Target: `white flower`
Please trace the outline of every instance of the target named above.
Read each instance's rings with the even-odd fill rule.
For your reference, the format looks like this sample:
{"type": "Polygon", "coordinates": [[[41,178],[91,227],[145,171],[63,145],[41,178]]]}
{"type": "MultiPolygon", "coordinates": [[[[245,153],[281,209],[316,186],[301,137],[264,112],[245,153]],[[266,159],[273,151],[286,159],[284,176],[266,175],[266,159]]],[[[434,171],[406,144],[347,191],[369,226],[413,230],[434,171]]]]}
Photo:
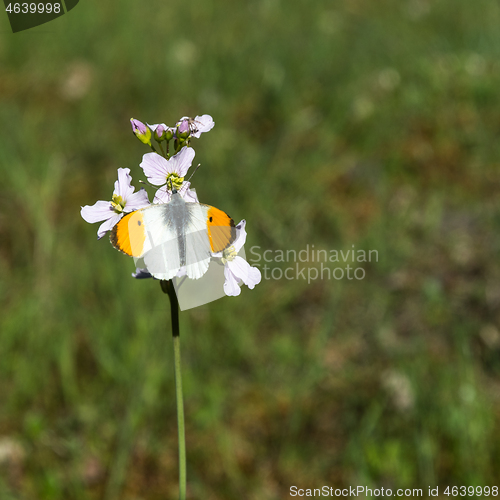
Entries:
{"type": "MultiPolygon", "coordinates": [[[[246,221],[242,220],[236,227],[237,232],[237,236],[233,245],[223,251],[221,260],[224,265],[224,273],[225,277],[224,290],[225,294],[229,296],[236,296],[240,294],[241,290],[239,284],[242,282],[252,289],[261,281],[261,273],[259,269],[251,266],[245,259],[237,255],[243,246],[246,240],[246,233],[245,229],[246,221]]],[[[219,254],[213,256],[221,255],[220,251],[219,254]]]]}
{"type": "Polygon", "coordinates": [[[134,187],[131,186],[132,177],[130,175],[130,169],[126,168],[118,168],[118,179],[115,184],[112,201],[98,201],[92,206],[87,205],[81,208],[81,215],[86,222],[92,223],[104,221],[99,228],[97,234],[99,239],[103,237],[107,231],[111,230],[126,213],[134,211],[144,207],[150,204],[145,190],[141,188],[138,192],[134,193],[134,187]]]}
{"type": "Polygon", "coordinates": [[[156,186],[162,186],[155,194],[154,203],[166,203],[170,201],[171,195],[171,191],[174,187],[187,201],[197,201],[196,194],[188,188],[190,183],[184,181],[184,178],[191,165],[195,155],[194,149],[187,147],[183,147],[179,152],[168,160],[156,153],[148,153],[143,156],[143,160],[140,165],[148,179],[150,183],[156,186]]]}

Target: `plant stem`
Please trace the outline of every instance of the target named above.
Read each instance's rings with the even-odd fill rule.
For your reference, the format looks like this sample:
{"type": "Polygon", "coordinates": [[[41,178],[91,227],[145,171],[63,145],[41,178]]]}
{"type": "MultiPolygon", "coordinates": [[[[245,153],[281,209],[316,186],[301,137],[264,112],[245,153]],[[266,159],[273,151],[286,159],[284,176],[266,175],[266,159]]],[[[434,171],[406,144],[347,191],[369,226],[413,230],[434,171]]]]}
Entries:
{"type": "Polygon", "coordinates": [[[184,413],[182,383],[180,346],[179,323],[179,310],[178,301],[172,281],[167,281],[163,280],[160,282],[163,292],[168,294],[170,299],[172,328],[174,351],[174,367],[176,391],[177,416],[178,426],[179,465],[179,500],[185,500],[186,496],[186,457],[185,436],[184,413]]]}

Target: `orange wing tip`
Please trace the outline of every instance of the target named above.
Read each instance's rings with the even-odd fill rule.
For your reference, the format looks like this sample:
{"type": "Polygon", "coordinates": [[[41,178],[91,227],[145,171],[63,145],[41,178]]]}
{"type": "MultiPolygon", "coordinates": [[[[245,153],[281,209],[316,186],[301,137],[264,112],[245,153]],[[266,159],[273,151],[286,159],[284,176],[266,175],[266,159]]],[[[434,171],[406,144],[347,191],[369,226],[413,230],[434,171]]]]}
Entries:
{"type": "Polygon", "coordinates": [[[113,228],[110,233],[110,241],[113,246],[124,254],[131,256],[138,257],[142,256],[145,239],[145,229],[142,211],[135,211],[124,216],[113,228]]]}
{"type": "Polygon", "coordinates": [[[236,240],[236,230],[234,222],[232,218],[224,212],[214,207],[210,207],[207,212],[207,228],[212,252],[215,253],[222,251],[230,246],[236,240]]]}

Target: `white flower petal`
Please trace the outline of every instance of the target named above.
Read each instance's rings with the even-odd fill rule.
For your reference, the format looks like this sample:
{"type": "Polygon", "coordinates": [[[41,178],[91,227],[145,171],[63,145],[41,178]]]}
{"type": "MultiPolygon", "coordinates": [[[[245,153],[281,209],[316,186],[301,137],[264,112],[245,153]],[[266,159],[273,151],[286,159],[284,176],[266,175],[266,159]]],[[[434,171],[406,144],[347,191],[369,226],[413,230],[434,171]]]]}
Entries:
{"type": "Polygon", "coordinates": [[[261,282],[261,271],[256,267],[252,266],[249,271],[248,278],[248,282],[245,284],[247,285],[249,289],[253,289],[255,286],[261,282]]]}
{"type": "Polygon", "coordinates": [[[163,186],[163,187],[157,190],[154,198],[153,203],[158,204],[162,204],[170,202],[171,198],[171,195],[166,186],[163,186]]]}
{"type": "Polygon", "coordinates": [[[150,205],[147,192],[143,187],[138,191],[130,195],[126,201],[126,206],[124,210],[125,212],[129,212],[134,211],[147,206],[150,205]]]}
{"type": "Polygon", "coordinates": [[[114,214],[111,218],[105,221],[99,228],[97,234],[99,239],[101,238],[109,231],[118,223],[122,216],[122,214],[114,214]]]}
{"type": "Polygon", "coordinates": [[[191,202],[198,203],[198,200],[196,192],[194,189],[189,189],[190,185],[190,182],[184,182],[179,192],[184,200],[187,202],[191,202]]]}
{"type": "Polygon", "coordinates": [[[160,125],[162,125],[165,129],[169,129],[168,128],[164,123],[160,124],[152,124],[154,125],[147,124],[147,125],[153,132],[157,130],[155,129],[160,125]]]}
{"type": "Polygon", "coordinates": [[[87,205],[81,208],[81,215],[84,220],[89,223],[93,223],[109,219],[111,217],[115,214],[110,202],[106,201],[98,201],[92,206],[87,205]]]}
{"type": "Polygon", "coordinates": [[[186,174],[191,165],[195,155],[195,152],[193,148],[185,146],[175,155],[168,160],[170,172],[175,173],[180,177],[185,177],[186,174]]]}
{"type": "Polygon", "coordinates": [[[248,280],[248,276],[250,268],[251,267],[246,260],[241,257],[237,256],[232,260],[227,262],[226,265],[238,281],[242,281],[246,284],[248,280]]]}
{"type": "Polygon", "coordinates": [[[134,189],[131,185],[132,178],[130,175],[130,168],[118,168],[118,179],[115,184],[114,194],[122,197],[125,202],[132,193],[133,193],[134,189]]]}
{"type": "Polygon", "coordinates": [[[195,117],[195,132],[191,136],[195,138],[199,138],[202,133],[210,131],[214,126],[215,124],[212,117],[207,114],[195,117]]]}
{"type": "Polygon", "coordinates": [[[226,265],[238,281],[243,281],[250,289],[254,288],[256,284],[260,283],[261,279],[261,273],[259,269],[251,266],[244,258],[237,256],[232,261],[228,261],[226,265]]]}
{"type": "Polygon", "coordinates": [[[169,168],[169,162],[163,157],[156,153],[152,152],[143,155],[143,160],[140,165],[151,184],[156,185],[161,185],[165,184],[167,176],[171,171],[169,168]]]}
{"type": "Polygon", "coordinates": [[[225,282],[223,287],[224,291],[227,296],[236,296],[240,295],[241,291],[240,287],[237,282],[233,274],[226,264],[224,268],[225,282]]]}
{"type": "Polygon", "coordinates": [[[245,228],[246,224],[246,220],[243,219],[236,227],[236,239],[233,244],[233,245],[237,253],[239,252],[244,245],[246,241],[246,238],[247,234],[245,228]]]}

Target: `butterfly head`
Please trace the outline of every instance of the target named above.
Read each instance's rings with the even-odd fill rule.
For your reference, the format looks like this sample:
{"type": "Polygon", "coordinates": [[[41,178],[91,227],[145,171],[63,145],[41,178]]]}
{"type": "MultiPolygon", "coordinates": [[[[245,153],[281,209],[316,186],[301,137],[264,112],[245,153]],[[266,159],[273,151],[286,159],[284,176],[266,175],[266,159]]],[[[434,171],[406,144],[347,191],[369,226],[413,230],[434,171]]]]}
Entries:
{"type": "Polygon", "coordinates": [[[175,187],[172,181],[173,180],[169,178],[167,182],[168,182],[172,195],[175,194],[179,193],[178,192],[177,188],[175,187]]]}

